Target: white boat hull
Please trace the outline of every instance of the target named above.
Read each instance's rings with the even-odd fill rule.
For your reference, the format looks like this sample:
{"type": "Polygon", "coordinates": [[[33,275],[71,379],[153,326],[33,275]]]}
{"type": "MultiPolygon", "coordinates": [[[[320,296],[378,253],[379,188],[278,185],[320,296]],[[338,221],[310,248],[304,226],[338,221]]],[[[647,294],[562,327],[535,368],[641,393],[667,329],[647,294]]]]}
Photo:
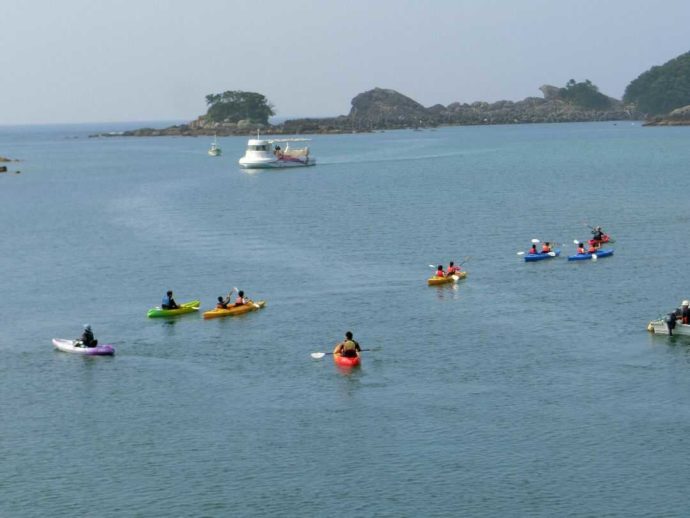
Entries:
{"type": "Polygon", "coordinates": [[[278,168],[301,167],[313,166],[316,165],[316,159],[307,156],[305,159],[289,159],[255,160],[246,160],[243,158],[239,160],[239,164],[242,168],[249,169],[261,169],[278,168]]]}
{"type": "MultiPolygon", "coordinates": [[[[661,319],[652,321],[648,324],[647,330],[655,334],[669,335],[669,330],[667,324],[665,320],[661,319]]],[[[673,336],[677,335],[690,336],[690,325],[682,324],[680,322],[676,322],[676,326],[673,330],[673,336]]]]}

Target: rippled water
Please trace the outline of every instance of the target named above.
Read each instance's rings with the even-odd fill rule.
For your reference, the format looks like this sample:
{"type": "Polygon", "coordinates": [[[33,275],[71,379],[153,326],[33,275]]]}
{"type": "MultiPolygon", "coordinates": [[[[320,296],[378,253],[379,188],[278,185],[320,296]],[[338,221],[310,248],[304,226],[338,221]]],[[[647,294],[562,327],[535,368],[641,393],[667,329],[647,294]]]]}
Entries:
{"type": "Polygon", "coordinates": [[[3,296],[0,300],[0,516],[684,516],[690,504],[686,482],[690,459],[690,340],[648,335],[646,323],[688,298],[690,129],[605,123],[479,127],[314,137],[311,147],[320,164],[311,169],[244,173],[235,165],[247,140],[219,138],[224,155],[217,159],[206,156],[210,138],[88,139],[86,135],[105,128],[79,126],[0,128],[0,154],[23,158],[1,177],[3,296]],[[145,319],[166,289],[174,289],[178,301],[200,298],[205,309],[235,285],[268,304],[264,310],[236,318],[204,321],[196,314],[170,321],[145,319]],[[517,254],[534,238],[561,242],[566,253],[589,234],[584,223],[603,225],[617,239],[613,258],[570,264],[564,258],[525,264],[517,254]],[[100,341],[116,345],[115,358],[83,358],[52,351],[51,337],[76,337],[89,321],[100,341]],[[362,369],[341,373],[328,358],[312,360],[309,352],[330,350],[349,328],[366,348],[362,369]],[[427,288],[428,266],[467,257],[469,277],[456,287],[427,288]]]}

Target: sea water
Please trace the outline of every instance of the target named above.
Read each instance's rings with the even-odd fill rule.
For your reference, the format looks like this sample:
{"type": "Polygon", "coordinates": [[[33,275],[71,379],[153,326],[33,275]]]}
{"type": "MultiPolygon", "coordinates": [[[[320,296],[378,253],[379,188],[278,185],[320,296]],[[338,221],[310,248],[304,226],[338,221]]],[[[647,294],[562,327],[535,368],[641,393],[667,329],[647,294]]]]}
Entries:
{"type": "Polygon", "coordinates": [[[471,127],[314,137],[309,144],[318,166],[280,171],[241,171],[238,166],[247,138],[220,138],[221,158],[206,155],[212,138],[87,138],[94,132],[124,129],[116,125],[0,127],[0,154],[21,159],[0,176],[2,295],[0,299],[0,516],[683,516],[690,506],[687,475],[690,464],[690,340],[647,334],[646,324],[689,298],[690,128],[644,128],[635,122],[471,127]],[[169,288],[179,302],[200,298],[204,310],[236,287],[267,307],[241,317],[204,321],[197,313],[172,320],[145,318],[169,288]],[[89,322],[100,342],[116,346],[114,358],[85,358],[53,351],[52,337],[75,338],[89,322]],[[613,257],[571,264],[564,257],[591,234],[587,225],[602,225],[616,240],[613,257]],[[327,357],[314,361],[309,353],[330,351],[349,329],[365,349],[362,368],[345,373],[327,357]],[[468,278],[455,286],[427,287],[430,266],[467,258],[468,278]],[[520,255],[534,238],[559,243],[561,258],[526,264],[520,255]]]}

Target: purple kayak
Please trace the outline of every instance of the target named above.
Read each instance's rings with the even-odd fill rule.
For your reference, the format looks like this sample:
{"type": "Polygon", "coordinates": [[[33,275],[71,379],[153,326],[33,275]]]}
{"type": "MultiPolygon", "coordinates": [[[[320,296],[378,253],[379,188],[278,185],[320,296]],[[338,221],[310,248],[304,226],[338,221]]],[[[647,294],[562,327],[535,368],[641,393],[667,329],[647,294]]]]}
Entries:
{"type": "Polygon", "coordinates": [[[115,351],[113,346],[108,344],[98,345],[95,347],[85,347],[77,345],[78,341],[72,340],[53,338],[52,342],[55,348],[62,351],[76,354],[92,356],[107,355],[114,355],[115,351]]]}

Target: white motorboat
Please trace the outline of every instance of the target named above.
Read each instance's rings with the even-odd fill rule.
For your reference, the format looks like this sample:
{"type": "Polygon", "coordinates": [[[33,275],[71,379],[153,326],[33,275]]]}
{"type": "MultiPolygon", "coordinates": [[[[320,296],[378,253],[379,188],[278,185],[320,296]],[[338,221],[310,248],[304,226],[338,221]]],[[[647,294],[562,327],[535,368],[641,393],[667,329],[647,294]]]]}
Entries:
{"type": "MultiPolygon", "coordinates": [[[[647,327],[647,330],[655,334],[669,335],[669,329],[667,323],[665,319],[658,319],[650,322],[647,327]]],[[[690,336],[690,325],[680,323],[680,320],[677,320],[675,326],[673,330],[673,336],[677,335],[690,336]]]]}
{"type": "Polygon", "coordinates": [[[281,139],[260,139],[258,134],[257,138],[249,140],[245,154],[239,161],[239,165],[244,168],[279,168],[312,166],[316,164],[316,159],[310,155],[309,147],[305,146],[300,148],[291,147],[292,143],[309,141],[310,139],[299,138],[281,139]],[[280,144],[285,144],[284,149],[280,144]]]}
{"type": "Polygon", "coordinates": [[[211,145],[207,153],[211,156],[220,156],[222,152],[221,148],[219,147],[217,141],[217,139],[214,135],[214,140],[211,145]]]}

